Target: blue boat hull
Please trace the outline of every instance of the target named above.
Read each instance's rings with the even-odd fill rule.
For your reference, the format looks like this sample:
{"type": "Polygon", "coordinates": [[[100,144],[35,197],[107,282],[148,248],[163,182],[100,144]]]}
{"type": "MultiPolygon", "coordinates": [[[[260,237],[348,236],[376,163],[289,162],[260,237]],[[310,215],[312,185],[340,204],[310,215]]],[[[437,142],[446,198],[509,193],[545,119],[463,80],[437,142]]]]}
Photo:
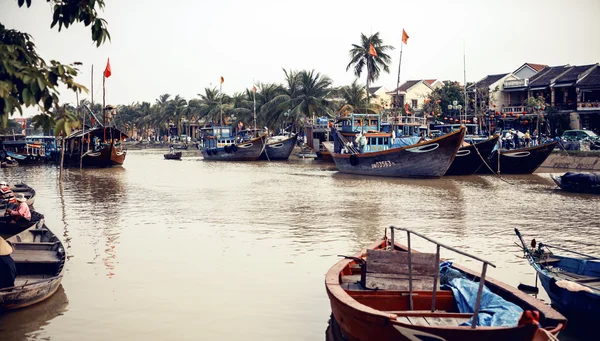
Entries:
{"type": "Polygon", "coordinates": [[[554,307],[569,318],[576,316],[587,318],[600,318],[600,295],[596,295],[592,293],[582,291],[576,292],[572,292],[566,289],[557,286],[554,279],[543,272],[538,272],[538,276],[542,285],[549,296],[554,307]]]}

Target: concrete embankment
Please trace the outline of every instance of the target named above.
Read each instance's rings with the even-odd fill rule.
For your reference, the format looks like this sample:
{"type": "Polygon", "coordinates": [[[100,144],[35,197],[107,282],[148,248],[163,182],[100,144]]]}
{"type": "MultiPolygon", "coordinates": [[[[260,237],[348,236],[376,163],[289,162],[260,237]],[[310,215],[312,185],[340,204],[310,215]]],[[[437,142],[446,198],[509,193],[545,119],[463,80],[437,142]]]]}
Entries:
{"type": "Polygon", "coordinates": [[[588,171],[600,171],[600,151],[556,151],[551,154],[541,166],[539,170],[548,169],[564,169],[588,171]]]}

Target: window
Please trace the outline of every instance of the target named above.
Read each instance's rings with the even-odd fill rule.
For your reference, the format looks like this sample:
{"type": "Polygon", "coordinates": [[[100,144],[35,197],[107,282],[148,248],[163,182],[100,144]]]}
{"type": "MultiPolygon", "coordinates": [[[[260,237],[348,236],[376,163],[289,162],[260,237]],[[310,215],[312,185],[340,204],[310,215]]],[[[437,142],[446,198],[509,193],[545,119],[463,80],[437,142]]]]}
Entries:
{"type": "Polygon", "coordinates": [[[414,99],[412,101],[412,108],[417,108],[418,104],[418,101],[414,99]]]}

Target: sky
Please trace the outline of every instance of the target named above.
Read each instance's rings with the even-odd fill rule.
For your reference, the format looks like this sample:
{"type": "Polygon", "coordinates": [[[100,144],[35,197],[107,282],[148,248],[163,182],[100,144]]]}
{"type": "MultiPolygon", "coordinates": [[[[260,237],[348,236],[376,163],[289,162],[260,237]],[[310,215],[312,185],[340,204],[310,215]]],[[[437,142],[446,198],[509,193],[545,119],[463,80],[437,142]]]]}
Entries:
{"type": "MultiPolygon", "coordinates": [[[[466,81],[476,81],[489,74],[513,72],[525,62],[553,65],[578,65],[600,63],[600,40],[595,36],[600,30],[600,0],[582,0],[567,2],[563,0],[443,1],[430,0],[404,1],[307,0],[296,2],[261,0],[249,1],[224,0],[207,2],[187,0],[105,0],[106,6],[100,17],[106,19],[112,39],[99,48],[91,41],[91,28],[77,24],[61,31],[50,28],[52,13],[50,5],[44,0],[34,0],[31,8],[19,8],[16,0],[0,0],[0,22],[6,26],[31,34],[41,56],[47,61],[55,59],[64,63],[83,62],[77,81],[90,89],[92,64],[94,68],[94,101],[102,101],[102,72],[109,56],[113,75],[106,80],[106,103],[115,105],[146,101],[153,103],[160,94],[180,95],[188,100],[197,97],[207,87],[218,87],[220,76],[224,77],[223,91],[230,94],[250,88],[254,82],[283,82],[283,69],[313,69],[331,78],[336,86],[350,84],[355,77],[351,70],[346,71],[351,44],[360,42],[360,33],[368,35],[379,32],[385,44],[394,46],[389,74],[383,73],[374,84],[393,90],[396,85],[403,27],[410,37],[402,49],[401,82],[411,79],[435,79],[464,81],[463,55],[466,57],[466,81]]],[[[75,103],[75,94],[61,88],[61,101],[75,103]]],[[[25,116],[35,114],[35,109],[28,109],[25,116]]],[[[80,97],[90,99],[91,92],[80,97]]],[[[362,75],[361,82],[365,82],[366,74],[362,75]]]]}

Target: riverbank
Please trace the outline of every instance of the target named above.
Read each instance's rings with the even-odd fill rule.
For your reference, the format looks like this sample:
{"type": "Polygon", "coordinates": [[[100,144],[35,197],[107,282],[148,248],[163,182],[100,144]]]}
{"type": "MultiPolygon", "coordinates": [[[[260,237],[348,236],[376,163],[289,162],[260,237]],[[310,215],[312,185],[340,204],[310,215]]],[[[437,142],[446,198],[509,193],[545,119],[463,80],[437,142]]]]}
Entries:
{"type": "Polygon", "coordinates": [[[600,151],[567,151],[559,150],[553,152],[539,168],[537,172],[552,169],[564,169],[588,171],[600,171],[600,151]]]}

